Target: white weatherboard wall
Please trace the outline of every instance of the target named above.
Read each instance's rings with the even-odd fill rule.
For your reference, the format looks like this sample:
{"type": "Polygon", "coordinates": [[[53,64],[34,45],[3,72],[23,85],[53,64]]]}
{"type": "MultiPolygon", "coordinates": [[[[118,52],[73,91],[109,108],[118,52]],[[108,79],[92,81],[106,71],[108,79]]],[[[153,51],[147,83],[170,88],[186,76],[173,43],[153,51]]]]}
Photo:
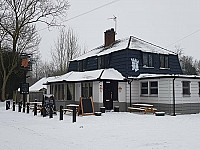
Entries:
{"type": "Polygon", "coordinates": [[[118,82],[118,101],[121,102],[126,102],[126,82],[118,82]],[[120,90],[121,88],[121,92],[120,90]]]}
{"type": "Polygon", "coordinates": [[[188,79],[176,78],[175,81],[175,96],[176,104],[191,103],[200,103],[199,91],[199,87],[198,82],[200,82],[200,80],[198,79],[188,79]],[[190,81],[190,92],[191,94],[187,96],[184,96],[182,93],[182,81],[190,81]]]}
{"type": "MultiPolygon", "coordinates": [[[[138,103],[139,101],[139,81],[135,80],[134,79],[131,83],[131,102],[134,103],[138,103]]],[[[126,83],[126,96],[125,94],[126,98],[126,102],[129,103],[130,103],[130,83],[129,85],[127,81],[126,83]]]]}
{"type": "MultiPolygon", "coordinates": [[[[139,102],[144,103],[152,103],[169,104],[173,104],[173,78],[162,78],[158,79],[148,79],[140,80],[139,83],[139,102]],[[145,95],[145,96],[140,95],[140,91],[141,87],[140,88],[141,82],[145,82],[143,81],[158,81],[158,96],[145,95]]],[[[199,79],[183,78],[176,78],[174,83],[175,91],[175,98],[176,104],[193,103],[200,103],[199,91],[199,87],[198,82],[200,82],[200,80],[199,79]],[[191,94],[187,96],[184,96],[182,90],[182,81],[190,81],[190,92],[191,94]]]]}

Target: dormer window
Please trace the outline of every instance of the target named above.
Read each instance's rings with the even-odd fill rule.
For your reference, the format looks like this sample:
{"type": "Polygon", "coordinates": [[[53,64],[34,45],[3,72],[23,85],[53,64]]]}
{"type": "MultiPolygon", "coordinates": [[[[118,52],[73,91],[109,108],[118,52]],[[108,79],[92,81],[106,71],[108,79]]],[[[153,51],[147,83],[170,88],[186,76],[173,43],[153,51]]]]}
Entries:
{"type": "Polygon", "coordinates": [[[160,68],[169,68],[169,56],[165,55],[160,55],[160,68]]]}
{"type": "Polygon", "coordinates": [[[153,62],[153,54],[149,53],[143,53],[143,67],[154,67],[153,62]]]}
{"type": "Polygon", "coordinates": [[[110,56],[108,55],[104,55],[106,56],[102,56],[98,57],[98,69],[103,69],[111,67],[110,66],[110,56]]]}

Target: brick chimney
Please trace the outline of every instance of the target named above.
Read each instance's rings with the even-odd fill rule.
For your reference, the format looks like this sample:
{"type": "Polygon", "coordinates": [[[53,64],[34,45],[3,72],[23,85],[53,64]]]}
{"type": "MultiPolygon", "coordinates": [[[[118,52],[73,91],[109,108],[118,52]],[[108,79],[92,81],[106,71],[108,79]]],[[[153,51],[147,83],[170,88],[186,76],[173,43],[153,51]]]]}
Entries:
{"type": "Polygon", "coordinates": [[[114,43],[115,41],[115,32],[113,28],[109,29],[111,30],[106,30],[106,32],[104,32],[105,36],[105,40],[104,47],[106,47],[114,43]]]}

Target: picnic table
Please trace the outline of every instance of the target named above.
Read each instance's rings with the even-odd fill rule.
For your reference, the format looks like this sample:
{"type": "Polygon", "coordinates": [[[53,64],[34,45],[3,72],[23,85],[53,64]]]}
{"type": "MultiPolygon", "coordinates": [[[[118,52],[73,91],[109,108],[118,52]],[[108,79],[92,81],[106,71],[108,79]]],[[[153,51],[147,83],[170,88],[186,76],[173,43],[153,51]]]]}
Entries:
{"type": "Polygon", "coordinates": [[[132,107],[128,107],[128,108],[130,112],[135,111],[140,111],[144,112],[145,115],[147,112],[152,112],[154,114],[157,109],[152,107],[154,106],[151,104],[132,104],[132,107]]]}
{"type": "Polygon", "coordinates": [[[79,105],[75,104],[69,104],[65,106],[67,107],[63,109],[64,114],[66,114],[66,112],[73,112],[73,108],[75,107],[76,108],[76,112],[78,112],[79,105]]]}

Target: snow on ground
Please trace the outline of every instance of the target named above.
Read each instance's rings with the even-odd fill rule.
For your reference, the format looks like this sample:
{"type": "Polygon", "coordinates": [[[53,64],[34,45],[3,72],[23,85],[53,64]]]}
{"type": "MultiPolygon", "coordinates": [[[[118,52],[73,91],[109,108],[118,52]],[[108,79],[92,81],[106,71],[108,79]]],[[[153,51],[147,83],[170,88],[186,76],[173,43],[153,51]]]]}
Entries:
{"type": "Polygon", "coordinates": [[[85,150],[123,150],[130,149],[145,150],[149,149],[168,150],[198,150],[200,146],[200,114],[190,115],[181,115],[174,117],[166,115],[167,116],[155,116],[151,114],[134,113],[122,112],[118,113],[114,112],[108,112],[100,116],[77,116],[77,122],[72,124],[72,117],[68,115],[64,115],[64,120],[59,122],[59,114],[52,119],[41,117],[39,113],[38,116],[33,116],[33,111],[30,114],[15,112],[11,110],[5,110],[5,103],[0,103],[0,150],[38,150],[36,149],[48,150],[58,149],[63,150],[72,150],[76,149],[85,150]]]}

